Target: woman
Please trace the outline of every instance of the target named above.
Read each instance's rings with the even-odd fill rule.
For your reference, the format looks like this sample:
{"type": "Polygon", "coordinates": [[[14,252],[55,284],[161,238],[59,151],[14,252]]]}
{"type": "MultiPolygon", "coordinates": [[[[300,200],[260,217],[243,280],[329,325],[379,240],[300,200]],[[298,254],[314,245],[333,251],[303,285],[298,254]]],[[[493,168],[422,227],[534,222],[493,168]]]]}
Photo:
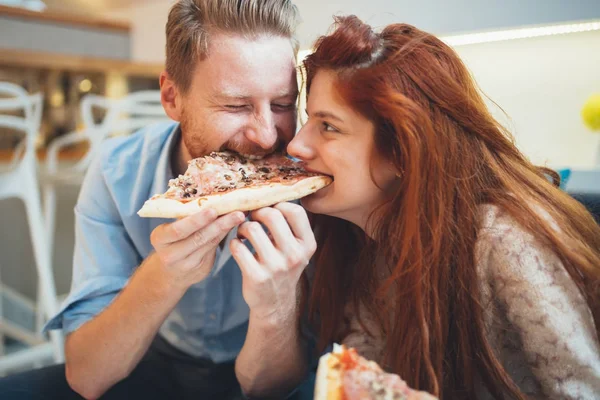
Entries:
{"type": "Polygon", "coordinates": [[[317,41],[315,52],[306,59],[308,121],[287,148],[290,154],[306,162],[308,168],[334,177],[333,184],[301,201],[311,214],[318,246],[304,296],[320,352],[333,342],[345,342],[404,378],[410,385],[445,398],[592,398],[600,395],[600,352],[598,344],[600,263],[600,229],[587,211],[547,179],[557,175],[548,170],[534,167],[511,142],[506,131],[491,117],[470,75],[454,51],[437,38],[408,25],[394,24],[377,33],[355,17],[338,18],[335,32],[317,41]]]}

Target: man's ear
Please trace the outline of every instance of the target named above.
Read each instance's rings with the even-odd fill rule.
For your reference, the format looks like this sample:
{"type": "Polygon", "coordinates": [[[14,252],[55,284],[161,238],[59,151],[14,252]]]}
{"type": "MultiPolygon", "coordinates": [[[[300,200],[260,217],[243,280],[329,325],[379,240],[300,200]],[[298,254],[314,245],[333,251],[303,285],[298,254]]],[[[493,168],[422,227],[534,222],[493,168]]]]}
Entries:
{"type": "Polygon", "coordinates": [[[169,76],[167,72],[163,71],[160,75],[159,82],[160,84],[161,100],[162,105],[168,117],[175,121],[180,122],[182,103],[181,95],[173,80],[169,76]]]}

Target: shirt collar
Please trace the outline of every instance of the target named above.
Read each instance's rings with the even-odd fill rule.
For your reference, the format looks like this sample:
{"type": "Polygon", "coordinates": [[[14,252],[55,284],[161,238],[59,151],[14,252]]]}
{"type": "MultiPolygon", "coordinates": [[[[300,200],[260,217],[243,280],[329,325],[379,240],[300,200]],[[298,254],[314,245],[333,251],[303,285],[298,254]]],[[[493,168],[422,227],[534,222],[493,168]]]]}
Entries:
{"type": "Polygon", "coordinates": [[[156,167],[155,174],[151,191],[151,195],[164,193],[168,188],[168,183],[170,179],[174,178],[172,167],[172,159],[175,155],[175,147],[178,144],[181,137],[181,132],[180,125],[176,124],[161,151],[156,167]]]}
{"type": "MultiPolygon", "coordinates": [[[[168,188],[168,183],[170,179],[174,178],[171,166],[171,158],[174,153],[175,147],[181,138],[179,124],[176,124],[173,128],[161,150],[156,166],[153,183],[151,187],[150,196],[164,193],[168,188]]],[[[149,222],[151,231],[160,225],[164,223],[172,222],[172,219],[162,218],[151,218],[149,222]]]]}

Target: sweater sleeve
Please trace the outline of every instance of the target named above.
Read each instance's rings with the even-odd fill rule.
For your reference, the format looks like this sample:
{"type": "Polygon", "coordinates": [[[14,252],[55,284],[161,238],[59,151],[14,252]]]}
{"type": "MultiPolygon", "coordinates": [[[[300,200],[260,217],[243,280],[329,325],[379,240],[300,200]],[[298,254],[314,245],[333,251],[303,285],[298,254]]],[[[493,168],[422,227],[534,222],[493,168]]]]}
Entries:
{"type": "Polygon", "coordinates": [[[519,339],[521,349],[530,370],[536,378],[545,397],[551,399],[587,399],[600,397],[600,352],[597,333],[591,312],[583,296],[558,257],[505,215],[495,222],[495,229],[488,230],[481,238],[489,250],[485,268],[494,300],[505,315],[503,319],[510,324],[505,328],[514,332],[519,339]]]}

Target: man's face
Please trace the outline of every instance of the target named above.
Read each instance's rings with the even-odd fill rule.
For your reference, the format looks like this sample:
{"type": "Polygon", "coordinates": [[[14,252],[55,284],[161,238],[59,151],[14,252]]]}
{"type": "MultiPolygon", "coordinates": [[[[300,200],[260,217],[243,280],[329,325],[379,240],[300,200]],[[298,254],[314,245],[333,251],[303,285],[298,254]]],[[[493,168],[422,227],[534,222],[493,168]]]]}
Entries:
{"type": "MultiPolygon", "coordinates": [[[[219,150],[232,150],[245,155],[262,156],[284,146],[293,138],[296,127],[296,101],[298,92],[294,54],[289,40],[285,38],[264,36],[251,40],[238,36],[216,34],[211,37],[209,56],[196,65],[189,90],[184,94],[176,90],[173,118],[181,123],[183,143],[190,156],[194,158],[219,150]]],[[[166,86],[161,78],[161,90],[166,86]]]]}

